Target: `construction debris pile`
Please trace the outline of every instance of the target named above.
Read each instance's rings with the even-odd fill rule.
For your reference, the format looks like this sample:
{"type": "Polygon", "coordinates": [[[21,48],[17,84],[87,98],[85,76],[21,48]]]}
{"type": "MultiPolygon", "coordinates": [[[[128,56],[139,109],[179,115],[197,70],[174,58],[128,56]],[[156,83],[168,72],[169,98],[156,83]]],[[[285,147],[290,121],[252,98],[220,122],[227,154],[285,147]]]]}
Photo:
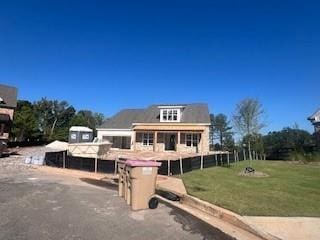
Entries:
{"type": "Polygon", "coordinates": [[[44,165],[46,152],[52,152],[63,151],[67,150],[68,146],[68,143],[59,141],[55,141],[49,144],[44,147],[38,147],[31,150],[33,151],[30,151],[25,159],[25,164],[44,165]]]}

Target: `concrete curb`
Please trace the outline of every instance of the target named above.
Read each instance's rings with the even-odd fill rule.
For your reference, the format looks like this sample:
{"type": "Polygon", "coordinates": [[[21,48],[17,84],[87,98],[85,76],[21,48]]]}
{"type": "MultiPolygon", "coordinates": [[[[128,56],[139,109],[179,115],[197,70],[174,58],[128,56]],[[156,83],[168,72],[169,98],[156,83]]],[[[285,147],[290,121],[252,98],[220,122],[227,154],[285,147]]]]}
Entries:
{"type": "Polygon", "coordinates": [[[218,229],[233,238],[239,240],[266,240],[253,234],[235,226],[219,218],[217,218],[204,212],[197,209],[189,206],[185,204],[182,204],[178,201],[172,201],[167,199],[160,196],[157,196],[160,202],[169,205],[174,208],[177,208],[187,213],[192,215],[202,221],[210,225],[214,228],[218,229]]]}
{"type": "Polygon", "coordinates": [[[159,199],[168,203],[175,207],[178,207],[185,211],[186,211],[202,220],[201,214],[194,214],[194,210],[198,211],[213,217],[229,224],[239,229],[241,229],[261,239],[268,240],[281,240],[281,239],[271,234],[260,229],[256,226],[254,226],[240,215],[237,214],[229,210],[220,207],[197,198],[186,194],[182,194],[172,189],[168,189],[164,187],[157,185],[155,190],[159,190],[173,193],[180,197],[180,201],[179,203],[168,200],[158,195],[159,199]],[[188,208],[182,208],[178,205],[187,206],[193,210],[193,211],[188,210],[188,208]]]}
{"type": "Polygon", "coordinates": [[[255,235],[263,239],[268,240],[281,240],[281,239],[254,226],[254,227],[250,224],[241,216],[233,212],[204,201],[189,195],[184,195],[181,199],[181,203],[189,206],[198,210],[206,213],[207,214],[220,219],[232,225],[242,229],[255,235]]]}

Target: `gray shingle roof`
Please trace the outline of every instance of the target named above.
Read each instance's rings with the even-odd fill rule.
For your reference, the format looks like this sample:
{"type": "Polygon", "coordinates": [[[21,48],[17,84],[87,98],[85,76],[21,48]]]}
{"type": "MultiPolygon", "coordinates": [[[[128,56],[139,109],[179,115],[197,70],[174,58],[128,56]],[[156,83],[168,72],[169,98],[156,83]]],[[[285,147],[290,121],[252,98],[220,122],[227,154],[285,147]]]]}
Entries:
{"type": "Polygon", "coordinates": [[[124,109],[109,119],[104,122],[99,128],[103,128],[120,129],[128,129],[132,127],[132,123],[138,121],[138,120],[145,110],[143,109],[124,109]]]}
{"type": "Polygon", "coordinates": [[[5,103],[0,103],[0,107],[2,107],[15,108],[17,105],[17,88],[0,84],[0,96],[4,102],[5,103]]]}
{"type": "Polygon", "coordinates": [[[121,111],[103,123],[99,128],[123,129],[127,129],[131,128],[133,123],[160,123],[160,113],[159,106],[168,106],[172,105],[177,106],[184,106],[183,113],[182,111],[181,119],[180,123],[203,123],[207,124],[210,123],[210,119],[209,112],[207,104],[197,103],[193,104],[168,104],[152,105],[145,109],[126,109],[121,111]]]}

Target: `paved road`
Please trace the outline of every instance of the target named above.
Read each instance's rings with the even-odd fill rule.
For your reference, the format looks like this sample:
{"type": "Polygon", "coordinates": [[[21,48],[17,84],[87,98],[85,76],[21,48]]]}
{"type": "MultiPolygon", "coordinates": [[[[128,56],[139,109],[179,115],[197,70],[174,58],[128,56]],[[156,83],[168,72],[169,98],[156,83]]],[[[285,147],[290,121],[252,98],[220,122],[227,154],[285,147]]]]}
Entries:
{"type": "Polygon", "coordinates": [[[103,183],[90,179],[80,179],[72,177],[44,173],[35,169],[28,169],[22,166],[0,164],[0,239],[61,239],[65,240],[70,239],[122,239],[149,239],[180,239],[206,239],[227,240],[232,239],[220,231],[181,211],[162,204],[156,210],[147,210],[132,212],[125,202],[119,198],[114,188],[103,183]]]}

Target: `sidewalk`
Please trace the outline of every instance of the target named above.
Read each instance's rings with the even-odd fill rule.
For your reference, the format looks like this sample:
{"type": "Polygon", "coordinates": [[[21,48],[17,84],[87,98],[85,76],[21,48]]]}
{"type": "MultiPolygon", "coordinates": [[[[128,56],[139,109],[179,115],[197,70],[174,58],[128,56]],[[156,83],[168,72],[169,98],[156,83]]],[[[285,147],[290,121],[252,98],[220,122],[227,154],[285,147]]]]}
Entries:
{"type": "Polygon", "coordinates": [[[299,240],[303,239],[310,240],[318,240],[320,235],[320,218],[302,217],[253,217],[245,216],[244,218],[250,223],[282,239],[287,240],[299,240]]]}

